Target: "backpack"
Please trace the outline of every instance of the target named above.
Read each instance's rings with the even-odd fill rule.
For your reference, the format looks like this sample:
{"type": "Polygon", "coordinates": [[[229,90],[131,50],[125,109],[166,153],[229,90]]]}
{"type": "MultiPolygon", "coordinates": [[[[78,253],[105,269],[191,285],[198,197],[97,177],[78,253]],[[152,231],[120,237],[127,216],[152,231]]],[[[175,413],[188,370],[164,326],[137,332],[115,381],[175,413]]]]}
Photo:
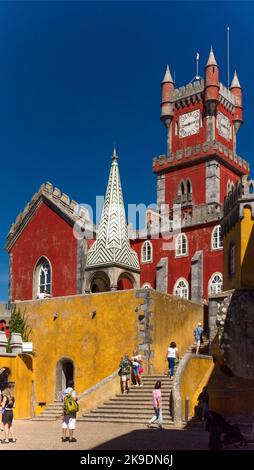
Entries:
{"type": "Polygon", "coordinates": [[[71,396],[72,390],[69,394],[64,397],[64,414],[67,415],[75,413],[78,411],[79,411],[79,406],[77,402],[73,399],[72,394],[71,396]]]}

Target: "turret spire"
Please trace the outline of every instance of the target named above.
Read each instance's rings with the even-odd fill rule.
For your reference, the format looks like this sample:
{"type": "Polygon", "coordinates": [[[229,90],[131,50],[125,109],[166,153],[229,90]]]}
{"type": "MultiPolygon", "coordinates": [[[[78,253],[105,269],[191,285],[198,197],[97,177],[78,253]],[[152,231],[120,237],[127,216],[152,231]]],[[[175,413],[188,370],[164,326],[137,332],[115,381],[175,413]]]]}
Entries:
{"type": "Polygon", "coordinates": [[[116,150],[116,144],[114,144],[114,148],[112,158],[113,161],[116,161],[118,158],[116,150]]]}
{"type": "Polygon", "coordinates": [[[166,83],[166,82],[170,83],[174,83],[169,67],[169,65],[167,65],[166,72],[163,80],[162,83],[166,83]]]}
{"type": "Polygon", "coordinates": [[[241,88],[241,85],[240,85],[238,77],[236,72],[235,70],[234,75],[230,88],[230,89],[233,88],[241,88]]]}
{"type": "Polygon", "coordinates": [[[211,48],[208,60],[206,66],[206,67],[211,65],[215,65],[218,66],[218,65],[215,58],[212,46],[211,47],[211,48]]]}

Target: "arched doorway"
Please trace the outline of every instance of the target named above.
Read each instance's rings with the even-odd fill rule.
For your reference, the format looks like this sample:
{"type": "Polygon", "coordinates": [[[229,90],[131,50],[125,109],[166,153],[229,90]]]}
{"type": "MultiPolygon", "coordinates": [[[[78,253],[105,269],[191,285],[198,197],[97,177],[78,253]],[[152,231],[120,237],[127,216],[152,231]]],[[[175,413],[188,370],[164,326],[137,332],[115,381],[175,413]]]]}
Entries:
{"type": "Polygon", "coordinates": [[[105,292],[111,291],[110,290],[110,282],[109,278],[106,273],[100,272],[98,272],[92,277],[90,285],[90,289],[92,293],[105,292]]]}
{"type": "Polygon", "coordinates": [[[133,289],[134,287],[134,280],[132,276],[128,273],[124,273],[119,276],[117,284],[117,290],[126,290],[133,289]]]}
{"type": "Polygon", "coordinates": [[[56,368],[56,385],[55,398],[58,400],[62,398],[62,391],[66,388],[67,384],[68,381],[73,380],[74,380],[74,365],[73,361],[69,358],[63,358],[58,361],[56,368]]]}

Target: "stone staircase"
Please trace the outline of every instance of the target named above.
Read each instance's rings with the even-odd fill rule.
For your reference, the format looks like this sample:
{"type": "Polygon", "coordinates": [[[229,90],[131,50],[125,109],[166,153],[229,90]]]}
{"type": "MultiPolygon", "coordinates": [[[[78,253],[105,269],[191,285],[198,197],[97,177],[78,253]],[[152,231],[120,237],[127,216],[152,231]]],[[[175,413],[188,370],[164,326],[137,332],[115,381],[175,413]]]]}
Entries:
{"type": "Polygon", "coordinates": [[[149,420],[153,415],[152,396],[152,391],[157,380],[161,380],[162,384],[163,419],[164,424],[173,424],[172,417],[170,411],[170,398],[173,382],[174,381],[165,375],[145,375],[142,377],[143,383],[143,387],[137,387],[131,386],[129,394],[119,394],[112,398],[108,401],[80,417],[78,421],[97,422],[126,423],[147,424],[149,420]]]}
{"type": "MultiPolygon", "coordinates": [[[[205,332],[203,335],[203,342],[200,346],[198,355],[199,354],[204,355],[209,355],[209,338],[208,333],[205,332]]],[[[194,342],[186,352],[191,353],[196,353],[196,342],[194,342]]]]}
{"type": "Polygon", "coordinates": [[[63,418],[63,402],[60,400],[55,400],[54,402],[50,404],[38,415],[31,419],[34,421],[52,421],[63,418]]]}

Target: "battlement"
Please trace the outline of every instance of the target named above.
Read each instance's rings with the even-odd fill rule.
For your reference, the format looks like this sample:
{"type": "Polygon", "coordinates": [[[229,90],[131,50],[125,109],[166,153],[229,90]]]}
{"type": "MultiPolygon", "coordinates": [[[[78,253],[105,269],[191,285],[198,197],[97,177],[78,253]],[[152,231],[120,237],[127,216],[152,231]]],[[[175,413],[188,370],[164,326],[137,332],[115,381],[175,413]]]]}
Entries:
{"type": "Polygon", "coordinates": [[[231,91],[224,85],[222,83],[218,84],[220,85],[219,94],[221,104],[222,103],[225,108],[232,112],[234,109],[236,103],[235,102],[235,97],[231,91]]]}
{"type": "Polygon", "coordinates": [[[153,170],[155,173],[160,172],[166,168],[173,167],[183,162],[187,162],[194,159],[198,158],[199,159],[208,155],[212,154],[212,155],[216,154],[229,162],[233,166],[239,169],[243,173],[249,173],[249,166],[248,162],[243,159],[239,156],[233,154],[226,146],[215,140],[211,142],[207,142],[193,146],[188,146],[184,149],[177,150],[174,154],[173,151],[169,156],[163,155],[153,158],[153,170]]]}
{"type": "Polygon", "coordinates": [[[247,202],[254,201],[254,180],[250,179],[247,175],[243,176],[241,182],[239,182],[235,188],[231,191],[225,199],[224,204],[224,215],[227,215],[232,209],[236,207],[238,201],[239,202],[247,202]]]}
{"type": "Polygon", "coordinates": [[[19,232],[26,221],[29,217],[29,213],[31,212],[33,208],[37,207],[42,199],[46,200],[54,204],[54,205],[61,213],[69,218],[74,223],[80,220],[82,224],[92,224],[89,218],[89,214],[86,208],[80,207],[78,203],[74,200],[70,199],[70,197],[64,193],[63,194],[59,188],[53,186],[50,182],[45,182],[47,183],[41,185],[38,192],[34,194],[31,200],[25,207],[21,213],[19,213],[15,221],[12,225],[7,236],[8,243],[7,244],[7,250],[9,244],[15,236],[15,234],[19,232]]]}
{"type": "Polygon", "coordinates": [[[201,99],[201,94],[204,90],[204,79],[200,79],[202,80],[197,80],[192,83],[187,84],[186,86],[182,86],[178,88],[174,89],[173,97],[173,101],[178,105],[183,105],[188,104],[192,101],[193,102],[202,100],[201,99]]]}
{"type": "MultiPolygon", "coordinates": [[[[187,104],[193,103],[201,100],[202,96],[205,89],[205,83],[204,79],[199,79],[201,80],[196,80],[192,83],[174,89],[172,100],[175,104],[176,107],[184,106],[187,104]]],[[[219,93],[220,101],[226,109],[227,109],[231,112],[233,112],[235,105],[235,97],[231,91],[224,85],[220,81],[219,86],[219,93]]]]}

